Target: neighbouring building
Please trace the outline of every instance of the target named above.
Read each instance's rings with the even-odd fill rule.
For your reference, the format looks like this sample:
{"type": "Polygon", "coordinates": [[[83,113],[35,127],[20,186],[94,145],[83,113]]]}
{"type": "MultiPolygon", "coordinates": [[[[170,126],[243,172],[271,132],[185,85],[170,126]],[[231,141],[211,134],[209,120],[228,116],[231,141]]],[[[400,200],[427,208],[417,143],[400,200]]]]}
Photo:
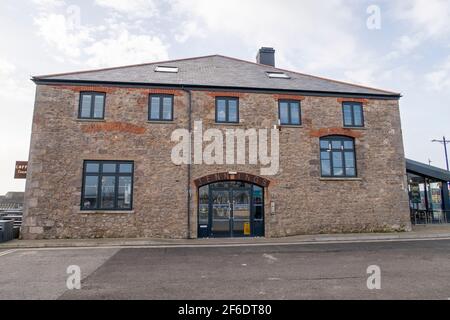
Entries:
{"type": "Polygon", "coordinates": [[[5,196],[0,196],[0,212],[9,211],[15,211],[20,212],[23,210],[24,198],[24,192],[9,192],[4,195],[5,196]]]}
{"type": "Polygon", "coordinates": [[[450,176],[450,172],[440,168],[418,162],[410,159],[406,159],[406,164],[408,184],[410,208],[411,212],[411,220],[413,224],[440,224],[450,222],[450,195],[449,190],[450,176]]]}
{"type": "MultiPolygon", "coordinates": [[[[218,55],[89,71],[33,77],[37,86],[27,178],[24,219],[22,234],[23,239],[118,237],[155,237],[174,238],[259,236],[278,237],[302,234],[351,232],[408,231],[411,227],[405,164],[399,109],[400,94],[275,68],[275,51],[270,48],[261,48],[255,63],[218,55]],[[194,159],[201,159],[214,143],[219,142],[218,133],[224,132],[223,141],[229,141],[227,132],[256,130],[260,134],[268,132],[268,153],[279,156],[279,168],[275,172],[264,174],[268,161],[251,161],[251,142],[243,153],[231,146],[238,153],[222,162],[174,162],[173,154],[177,141],[172,139],[179,128],[194,134],[187,137],[192,141],[200,134],[202,151],[191,147],[194,159]],[[279,138],[279,150],[275,149],[271,134],[279,138]],[[209,136],[198,133],[199,126],[209,136]]],[[[221,154],[216,147],[210,154],[220,159],[221,154]]]]}

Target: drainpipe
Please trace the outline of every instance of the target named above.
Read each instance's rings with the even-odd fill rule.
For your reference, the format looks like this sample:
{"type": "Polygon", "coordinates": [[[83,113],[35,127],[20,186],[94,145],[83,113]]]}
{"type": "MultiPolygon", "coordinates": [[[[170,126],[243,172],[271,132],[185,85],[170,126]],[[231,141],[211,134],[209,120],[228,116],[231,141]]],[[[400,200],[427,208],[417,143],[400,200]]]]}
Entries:
{"type": "Polygon", "coordinates": [[[192,139],[191,135],[192,127],[192,91],[183,87],[183,91],[188,94],[188,128],[190,139],[189,160],[187,166],[187,238],[190,239],[192,238],[191,233],[191,197],[192,193],[191,186],[191,175],[192,177],[191,171],[192,139]]]}

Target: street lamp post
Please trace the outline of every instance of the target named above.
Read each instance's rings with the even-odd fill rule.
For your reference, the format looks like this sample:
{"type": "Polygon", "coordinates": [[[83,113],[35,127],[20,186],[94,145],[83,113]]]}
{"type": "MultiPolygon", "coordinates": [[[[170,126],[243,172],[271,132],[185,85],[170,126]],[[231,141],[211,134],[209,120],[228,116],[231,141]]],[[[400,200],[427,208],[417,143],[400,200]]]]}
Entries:
{"type": "Polygon", "coordinates": [[[443,140],[438,140],[436,139],[431,141],[434,142],[438,142],[443,144],[444,146],[445,155],[447,171],[450,171],[449,166],[448,154],[447,149],[447,144],[450,143],[450,142],[448,139],[447,141],[444,135],[443,140]]]}

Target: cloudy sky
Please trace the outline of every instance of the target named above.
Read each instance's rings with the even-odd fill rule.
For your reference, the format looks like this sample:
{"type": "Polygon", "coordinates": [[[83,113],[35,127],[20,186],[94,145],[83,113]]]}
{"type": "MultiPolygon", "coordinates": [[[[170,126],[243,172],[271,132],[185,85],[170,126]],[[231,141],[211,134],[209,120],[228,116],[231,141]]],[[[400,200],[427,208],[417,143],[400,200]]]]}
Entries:
{"type": "Polygon", "coordinates": [[[430,143],[432,139],[450,135],[450,0],[393,0],[379,1],[345,0],[226,0],[20,0],[0,0],[0,193],[24,190],[24,181],[14,181],[13,176],[15,160],[27,160],[34,98],[34,84],[29,80],[31,75],[36,75],[189,57],[216,53],[254,61],[257,49],[262,46],[272,46],[276,49],[277,66],[294,70],[388,89],[402,93],[401,108],[403,131],[407,157],[445,167],[442,145],[430,143]]]}

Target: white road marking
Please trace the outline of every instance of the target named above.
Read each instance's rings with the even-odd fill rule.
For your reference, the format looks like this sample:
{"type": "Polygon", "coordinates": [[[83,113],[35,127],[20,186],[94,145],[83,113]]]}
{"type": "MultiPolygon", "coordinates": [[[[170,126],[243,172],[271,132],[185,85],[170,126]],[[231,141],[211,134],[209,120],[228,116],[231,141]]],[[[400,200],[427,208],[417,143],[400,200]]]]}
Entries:
{"type": "Polygon", "coordinates": [[[17,251],[17,249],[10,249],[12,250],[3,251],[5,252],[0,252],[0,257],[8,255],[8,254],[13,253],[17,251]]]}
{"type": "Polygon", "coordinates": [[[104,249],[156,249],[179,248],[217,248],[240,247],[289,246],[313,245],[328,244],[340,244],[363,243],[374,243],[397,242],[408,242],[427,241],[450,240],[450,238],[432,238],[410,239],[385,239],[363,240],[357,240],[329,241],[325,240],[302,242],[293,242],[249,243],[202,244],[181,244],[149,245],[117,245],[102,246],[58,247],[34,248],[21,248],[11,249],[14,251],[49,251],[72,250],[86,250],[93,249],[91,250],[104,249]]]}
{"type": "Polygon", "coordinates": [[[268,254],[264,253],[266,254],[262,254],[264,255],[262,256],[268,260],[268,263],[273,263],[277,261],[278,261],[278,259],[272,255],[268,254]]]}

